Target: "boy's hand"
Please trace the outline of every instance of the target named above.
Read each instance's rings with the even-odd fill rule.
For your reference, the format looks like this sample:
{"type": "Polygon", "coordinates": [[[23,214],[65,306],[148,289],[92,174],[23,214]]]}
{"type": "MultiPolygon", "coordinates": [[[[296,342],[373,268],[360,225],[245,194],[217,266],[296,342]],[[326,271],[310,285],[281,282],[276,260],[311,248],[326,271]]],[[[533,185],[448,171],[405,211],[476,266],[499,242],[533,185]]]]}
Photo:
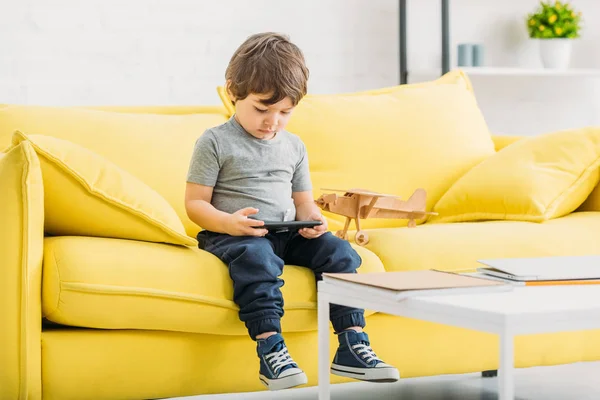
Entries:
{"type": "Polygon", "coordinates": [[[248,216],[258,213],[259,209],[248,207],[247,208],[241,209],[230,215],[227,222],[225,229],[228,234],[232,236],[255,236],[260,237],[264,236],[268,233],[268,229],[253,228],[256,226],[263,226],[265,222],[258,220],[250,219],[248,216]]]}
{"type": "Polygon", "coordinates": [[[312,213],[306,220],[318,220],[322,221],[322,225],[315,226],[314,228],[303,228],[299,230],[300,235],[307,239],[312,239],[317,238],[326,232],[327,232],[328,225],[326,220],[321,213],[312,213]]]}

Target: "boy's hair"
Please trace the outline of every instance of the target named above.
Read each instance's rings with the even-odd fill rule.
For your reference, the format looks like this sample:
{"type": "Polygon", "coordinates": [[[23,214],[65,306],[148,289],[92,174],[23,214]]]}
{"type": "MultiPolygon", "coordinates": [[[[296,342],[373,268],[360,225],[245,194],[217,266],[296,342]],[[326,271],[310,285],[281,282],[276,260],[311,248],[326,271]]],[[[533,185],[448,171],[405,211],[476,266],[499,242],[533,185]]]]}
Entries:
{"type": "Polygon", "coordinates": [[[243,100],[250,94],[270,94],[270,98],[260,101],[268,106],[283,100],[286,96],[290,98],[294,106],[306,95],[309,71],[305,64],[304,56],[300,49],[290,41],[287,35],[270,32],[251,35],[234,53],[226,70],[225,76],[229,92],[238,100],[243,100]]]}

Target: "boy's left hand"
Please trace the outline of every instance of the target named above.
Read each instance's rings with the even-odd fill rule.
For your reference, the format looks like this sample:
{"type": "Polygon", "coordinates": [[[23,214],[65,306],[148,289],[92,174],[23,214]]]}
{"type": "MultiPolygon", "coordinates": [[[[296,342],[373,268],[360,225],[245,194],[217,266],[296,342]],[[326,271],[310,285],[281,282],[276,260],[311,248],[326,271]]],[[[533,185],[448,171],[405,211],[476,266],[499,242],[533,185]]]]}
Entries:
{"type": "Polygon", "coordinates": [[[314,228],[303,228],[298,231],[300,235],[307,239],[312,239],[317,238],[323,234],[327,232],[328,225],[326,220],[321,213],[314,213],[309,216],[306,220],[318,220],[322,221],[322,225],[315,226],[314,228]]]}

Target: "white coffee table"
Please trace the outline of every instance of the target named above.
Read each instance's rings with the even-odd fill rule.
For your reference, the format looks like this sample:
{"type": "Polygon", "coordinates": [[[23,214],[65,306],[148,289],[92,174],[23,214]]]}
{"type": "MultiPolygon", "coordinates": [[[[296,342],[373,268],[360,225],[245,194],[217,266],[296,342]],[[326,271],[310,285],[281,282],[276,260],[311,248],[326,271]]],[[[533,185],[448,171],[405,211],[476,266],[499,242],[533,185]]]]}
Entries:
{"type": "Polygon", "coordinates": [[[399,301],[395,300],[385,291],[363,285],[320,281],[318,287],[319,400],[330,400],[329,303],[374,310],[390,314],[450,325],[498,334],[500,338],[499,400],[512,400],[514,396],[513,370],[514,366],[514,336],[518,335],[580,330],[600,328],[600,285],[515,287],[513,291],[490,293],[413,297],[399,301]]]}

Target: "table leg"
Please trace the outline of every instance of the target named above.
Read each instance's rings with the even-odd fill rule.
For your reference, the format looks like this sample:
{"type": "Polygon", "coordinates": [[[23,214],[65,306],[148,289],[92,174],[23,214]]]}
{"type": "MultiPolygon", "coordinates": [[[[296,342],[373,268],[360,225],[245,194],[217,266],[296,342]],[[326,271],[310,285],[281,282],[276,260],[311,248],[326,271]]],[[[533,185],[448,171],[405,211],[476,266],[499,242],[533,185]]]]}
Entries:
{"type": "Polygon", "coordinates": [[[329,295],[322,293],[318,293],[318,386],[319,400],[330,400],[330,371],[329,348],[329,295]]]}
{"type": "Polygon", "coordinates": [[[513,400],[514,398],[514,341],[514,337],[511,332],[505,331],[500,336],[500,367],[498,373],[499,395],[499,400],[513,400]]]}

